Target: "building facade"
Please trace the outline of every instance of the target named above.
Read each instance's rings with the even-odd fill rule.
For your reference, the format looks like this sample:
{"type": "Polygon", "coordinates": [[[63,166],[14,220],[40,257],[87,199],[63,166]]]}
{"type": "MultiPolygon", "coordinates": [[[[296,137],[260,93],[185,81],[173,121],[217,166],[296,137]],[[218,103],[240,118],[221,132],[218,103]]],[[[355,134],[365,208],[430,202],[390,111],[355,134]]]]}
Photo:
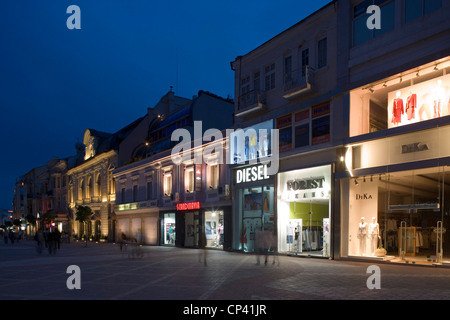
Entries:
{"type": "MultiPolygon", "coordinates": [[[[116,183],[117,196],[115,210],[118,222],[117,237],[123,234],[126,238],[147,244],[186,247],[199,247],[204,245],[209,248],[229,249],[231,240],[227,231],[231,224],[230,178],[225,160],[226,137],[210,142],[223,152],[208,153],[207,160],[203,155],[201,161],[194,161],[194,153],[204,154],[205,146],[204,139],[211,139],[203,134],[209,129],[214,129],[224,137],[223,129],[232,125],[233,102],[207,92],[201,92],[186,104],[178,104],[178,108],[162,108],[161,102],[152,109],[152,113],[156,115],[156,119],[148,128],[149,144],[137,153],[142,154],[142,159],[116,169],[113,173],[116,183]],[[172,149],[178,144],[172,138],[172,133],[177,129],[184,129],[191,139],[181,140],[185,157],[179,163],[175,163],[171,155],[172,149]],[[201,241],[202,231],[206,233],[206,244],[201,241]]],[[[173,95],[174,102],[179,98],[173,95]]]]}
{"type": "MultiPolygon", "coordinates": [[[[119,166],[119,155],[121,151],[121,143],[129,136],[142,120],[142,117],[117,132],[112,134],[90,129],[86,130],[83,137],[83,144],[77,145],[77,156],[67,171],[67,196],[73,228],[71,234],[79,238],[85,235],[92,239],[114,241],[115,231],[115,219],[114,208],[116,196],[115,187],[115,183],[112,175],[112,171],[119,166]],[[78,206],[87,206],[92,210],[91,223],[87,224],[83,224],[76,221],[76,211],[78,206]]],[[[144,138],[133,140],[133,143],[139,144],[144,138]]]]}
{"type": "Polygon", "coordinates": [[[332,221],[337,212],[333,202],[335,161],[339,157],[342,128],[342,110],[335,105],[334,97],[339,91],[337,80],[337,3],[332,2],[247,54],[236,58],[231,64],[235,74],[235,107],[235,129],[242,128],[246,135],[240,140],[232,141],[233,167],[233,221],[234,232],[233,249],[248,252],[258,252],[258,232],[267,231],[276,239],[272,246],[277,253],[326,257],[333,257],[332,221]],[[279,164],[274,174],[264,174],[254,179],[239,179],[249,171],[268,170],[261,164],[250,164],[251,160],[260,159],[271,158],[279,164]],[[251,128],[258,134],[252,137],[249,133],[251,128]],[[272,140],[271,130],[279,136],[272,140]]]}
{"type": "Polygon", "coordinates": [[[340,244],[335,257],[344,258],[357,258],[428,264],[447,264],[450,260],[449,205],[450,197],[448,185],[450,157],[448,142],[450,126],[450,48],[448,44],[450,37],[450,0],[435,1],[379,1],[375,3],[381,7],[382,26],[380,30],[369,30],[364,24],[368,17],[364,10],[372,1],[340,1],[338,11],[339,18],[338,31],[340,37],[338,47],[338,81],[344,91],[335,99],[345,115],[345,135],[342,141],[345,151],[340,168],[336,174],[336,206],[341,212],[336,218],[340,244]]]}

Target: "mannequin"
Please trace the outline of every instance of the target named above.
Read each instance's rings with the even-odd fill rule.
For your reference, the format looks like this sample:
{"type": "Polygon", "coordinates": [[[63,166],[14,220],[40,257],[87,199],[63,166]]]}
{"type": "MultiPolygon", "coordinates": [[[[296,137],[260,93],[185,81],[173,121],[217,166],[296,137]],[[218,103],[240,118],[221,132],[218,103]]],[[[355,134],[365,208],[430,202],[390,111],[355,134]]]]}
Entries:
{"type": "Polygon", "coordinates": [[[434,112],[434,116],[432,117],[436,118],[441,116],[441,111],[442,105],[444,101],[444,94],[445,96],[444,90],[442,87],[442,80],[439,79],[438,82],[438,86],[434,89],[433,94],[433,100],[434,112]]]}
{"type": "Polygon", "coordinates": [[[403,99],[401,97],[401,93],[399,90],[396,94],[396,97],[393,102],[392,117],[392,123],[395,125],[399,125],[397,124],[401,123],[401,118],[404,113],[403,99]]]}
{"type": "Polygon", "coordinates": [[[376,248],[377,250],[378,244],[378,240],[382,238],[380,237],[379,233],[380,233],[379,229],[379,225],[376,221],[376,217],[372,217],[372,221],[369,225],[369,229],[368,227],[369,233],[370,245],[369,250],[370,248],[370,255],[374,255],[376,248]]]}
{"type": "Polygon", "coordinates": [[[415,118],[415,110],[417,107],[417,96],[410,89],[409,94],[408,98],[407,96],[406,105],[406,112],[408,120],[411,120],[415,118]]]}
{"type": "Polygon", "coordinates": [[[365,223],[365,219],[363,216],[361,219],[361,222],[359,223],[358,236],[360,248],[360,255],[362,255],[362,256],[366,255],[366,246],[368,230],[368,225],[366,221],[365,223]]]}
{"type": "Polygon", "coordinates": [[[290,245],[293,244],[294,231],[294,227],[291,222],[290,220],[287,226],[287,236],[286,240],[288,245],[289,245],[289,252],[290,250],[290,245]]]}

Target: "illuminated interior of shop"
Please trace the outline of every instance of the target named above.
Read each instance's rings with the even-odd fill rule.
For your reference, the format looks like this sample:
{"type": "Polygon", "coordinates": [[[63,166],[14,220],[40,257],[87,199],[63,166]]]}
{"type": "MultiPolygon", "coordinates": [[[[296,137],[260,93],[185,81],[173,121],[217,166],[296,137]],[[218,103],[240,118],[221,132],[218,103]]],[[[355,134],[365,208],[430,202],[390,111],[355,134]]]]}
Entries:
{"type": "Polygon", "coordinates": [[[206,242],[206,247],[223,249],[224,233],[224,215],[223,211],[205,211],[205,228],[206,238],[207,244],[206,242]]]}
{"type": "Polygon", "coordinates": [[[450,56],[429,64],[404,72],[351,91],[350,96],[350,136],[354,136],[424,121],[450,115],[450,56]]]}
{"type": "Polygon", "coordinates": [[[330,254],[330,186],[330,166],[324,166],[315,168],[298,170],[283,173],[279,173],[278,204],[278,252],[296,255],[311,255],[328,257],[330,254]]]}
{"type": "Polygon", "coordinates": [[[349,207],[350,211],[349,228],[349,255],[373,257],[379,256],[386,260],[403,263],[450,263],[450,252],[448,244],[450,240],[449,225],[450,197],[450,167],[440,167],[353,178],[350,183],[350,198],[349,207]],[[376,250],[380,248],[386,249],[385,255],[376,250]]]}
{"type": "MultiPolygon", "coordinates": [[[[241,218],[242,216],[239,249],[245,252],[257,252],[258,248],[258,241],[257,236],[260,231],[267,231],[273,234],[274,232],[274,186],[265,186],[263,187],[255,187],[242,189],[240,193],[242,200],[242,212],[241,218]]],[[[273,251],[273,247],[269,249],[273,251]]]]}

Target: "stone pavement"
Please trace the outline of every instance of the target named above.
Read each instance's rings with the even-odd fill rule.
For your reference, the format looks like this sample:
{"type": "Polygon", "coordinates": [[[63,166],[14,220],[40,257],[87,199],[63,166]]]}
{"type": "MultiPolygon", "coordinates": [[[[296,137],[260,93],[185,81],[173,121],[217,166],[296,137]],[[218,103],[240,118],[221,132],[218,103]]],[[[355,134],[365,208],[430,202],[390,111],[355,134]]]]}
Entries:
{"type": "Polygon", "coordinates": [[[207,266],[198,261],[203,250],[162,247],[142,247],[143,258],[133,258],[131,247],[121,252],[118,245],[106,243],[89,243],[87,248],[83,243],[62,244],[61,248],[54,256],[45,252],[38,256],[33,242],[22,240],[19,244],[9,245],[0,244],[0,300],[187,300],[192,301],[245,300],[445,300],[450,299],[450,268],[429,267],[408,265],[379,264],[381,272],[380,279],[381,288],[369,290],[366,283],[371,274],[366,272],[370,263],[280,256],[279,263],[273,265],[271,256],[267,266],[256,264],[256,255],[207,250],[207,266]],[[70,275],[66,270],[71,265],[79,265],[81,290],[69,290],[66,283],[70,275]]]}

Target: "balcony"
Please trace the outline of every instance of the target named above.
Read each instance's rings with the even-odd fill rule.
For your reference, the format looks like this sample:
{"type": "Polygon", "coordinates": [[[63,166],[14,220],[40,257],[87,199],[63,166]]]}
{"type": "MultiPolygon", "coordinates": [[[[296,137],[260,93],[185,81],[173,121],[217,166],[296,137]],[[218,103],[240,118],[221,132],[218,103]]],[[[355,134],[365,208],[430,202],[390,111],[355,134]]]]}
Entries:
{"type": "Polygon", "coordinates": [[[263,93],[259,90],[252,90],[247,93],[243,94],[239,97],[238,104],[237,113],[236,111],[236,116],[242,116],[249,113],[259,110],[261,110],[265,104],[265,98],[263,93]]]}
{"type": "Polygon", "coordinates": [[[286,74],[285,75],[284,90],[283,97],[287,99],[293,99],[304,93],[312,91],[313,76],[314,72],[313,68],[307,66],[303,68],[286,74]]]}

